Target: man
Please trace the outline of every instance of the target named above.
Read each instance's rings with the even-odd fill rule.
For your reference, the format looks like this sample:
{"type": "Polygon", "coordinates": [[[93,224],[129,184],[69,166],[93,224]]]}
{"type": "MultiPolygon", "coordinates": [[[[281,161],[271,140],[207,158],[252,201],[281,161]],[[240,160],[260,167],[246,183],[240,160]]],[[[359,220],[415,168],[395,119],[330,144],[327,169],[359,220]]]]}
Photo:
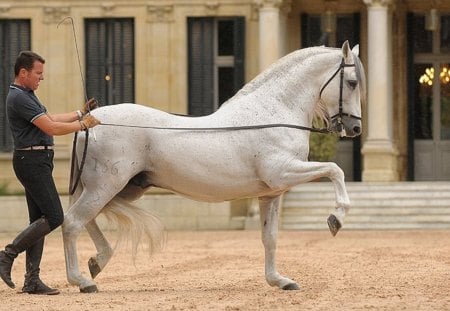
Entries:
{"type": "Polygon", "coordinates": [[[93,127],[101,123],[87,112],[96,107],[96,101],[92,99],[87,102],[81,111],[50,115],[33,92],[39,87],[40,81],[44,79],[43,73],[45,60],[37,54],[30,51],[22,51],[17,58],[14,69],[15,75],[15,81],[10,86],[6,101],[8,118],[14,142],[13,166],[16,176],[24,187],[28,208],[30,225],[17,236],[12,243],[7,245],[4,250],[0,252],[0,275],[2,279],[9,287],[14,288],[15,284],[11,281],[11,271],[13,262],[20,252],[26,251],[26,271],[24,285],[22,291],[31,294],[41,294],[52,295],[59,294],[59,290],[48,287],[40,279],[39,274],[45,236],[63,223],[64,216],[62,206],[56,189],[52,174],[54,153],[53,148],[53,135],[64,135],[93,127]]]}

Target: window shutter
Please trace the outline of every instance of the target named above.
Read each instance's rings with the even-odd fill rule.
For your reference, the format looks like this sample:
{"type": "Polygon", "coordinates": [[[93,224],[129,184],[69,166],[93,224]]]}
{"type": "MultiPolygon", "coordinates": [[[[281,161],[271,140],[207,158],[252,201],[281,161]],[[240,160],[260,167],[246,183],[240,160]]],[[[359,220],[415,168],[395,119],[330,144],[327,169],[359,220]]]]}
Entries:
{"type": "Polygon", "coordinates": [[[244,67],[245,61],[245,17],[235,17],[234,20],[234,55],[234,94],[238,91],[244,86],[245,80],[245,65],[244,67]]]}
{"type": "Polygon", "coordinates": [[[308,14],[301,14],[301,39],[302,45],[300,47],[305,48],[313,46],[328,45],[328,33],[322,33],[321,26],[321,21],[320,16],[316,16],[308,14]]]}
{"type": "Polygon", "coordinates": [[[348,40],[351,48],[352,47],[359,43],[360,15],[359,13],[355,13],[350,16],[346,15],[341,17],[339,15],[337,18],[337,24],[336,43],[336,47],[341,47],[346,40],[348,40]]]}
{"type": "Polygon", "coordinates": [[[88,97],[95,97],[99,102],[101,106],[107,104],[105,76],[106,68],[105,64],[106,40],[106,24],[97,19],[88,19],[85,21],[86,53],[86,88],[88,97]]]}
{"type": "Polygon", "coordinates": [[[214,111],[213,100],[214,96],[213,65],[213,41],[214,37],[213,30],[213,18],[188,18],[188,60],[189,66],[188,70],[189,100],[189,114],[197,116],[210,114],[214,111]]]}
{"type": "Polygon", "coordinates": [[[119,18],[115,19],[85,19],[86,43],[86,76],[88,97],[97,97],[101,105],[116,104],[126,102],[134,102],[134,23],[133,19],[127,18],[119,18]]]}
{"type": "Polygon", "coordinates": [[[7,152],[12,151],[13,147],[13,142],[7,118],[6,107],[6,97],[9,90],[10,83],[14,81],[14,68],[15,61],[20,51],[25,50],[30,50],[30,20],[2,20],[0,23],[0,56],[2,60],[0,64],[0,98],[1,102],[0,111],[0,151],[7,152]]]}
{"type": "Polygon", "coordinates": [[[120,92],[115,92],[113,103],[134,102],[134,78],[133,80],[134,72],[134,27],[132,19],[122,19],[112,21],[113,41],[113,53],[112,57],[113,75],[113,80],[114,90],[120,89],[120,92]]]}

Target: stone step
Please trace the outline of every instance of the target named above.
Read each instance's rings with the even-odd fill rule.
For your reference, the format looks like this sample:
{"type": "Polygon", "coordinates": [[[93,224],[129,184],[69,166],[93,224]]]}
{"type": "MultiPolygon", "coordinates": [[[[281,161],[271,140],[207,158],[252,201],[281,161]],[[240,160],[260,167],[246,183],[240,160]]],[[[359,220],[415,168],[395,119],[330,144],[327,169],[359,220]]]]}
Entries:
{"type": "MultiPolygon", "coordinates": [[[[379,223],[373,222],[369,224],[367,223],[345,223],[343,230],[397,230],[420,229],[450,229],[450,223],[393,223],[379,223]]],[[[283,230],[329,230],[325,220],[321,223],[307,223],[287,224],[283,226],[283,230]]]]}
{"type": "MultiPolygon", "coordinates": [[[[351,202],[351,208],[345,220],[345,228],[350,229],[415,229],[438,228],[450,228],[450,182],[409,182],[387,183],[357,183],[345,183],[351,202]]],[[[289,230],[327,229],[326,219],[335,206],[335,196],[332,184],[328,182],[317,182],[296,186],[284,195],[282,205],[281,228],[289,230]]]]}
{"type": "MultiPolygon", "coordinates": [[[[445,206],[438,206],[440,207],[433,206],[425,208],[421,206],[415,207],[393,207],[393,208],[384,206],[382,207],[370,207],[366,208],[356,207],[352,207],[349,212],[349,215],[422,215],[425,213],[429,215],[441,215],[450,214],[449,209],[449,205],[445,206]]],[[[331,205],[324,207],[317,207],[313,208],[307,207],[283,207],[283,216],[288,217],[293,217],[299,215],[328,215],[334,209],[331,205]]]]}
{"type": "MultiPolygon", "coordinates": [[[[434,199],[416,199],[412,198],[404,199],[400,198],[394,199],[395,198],[383,199],[354,199],[351,196],[351,208],[353,209],[357,208],[386,207],[408,207],[412,208],[423,207],[425,208],[434,206],[439,207],[450,207],[450,198],[434,199]]],[[[335,203],[334,199],[332,200],[319,200],[315,201],[311,200],[301,200],[295,201],[291,200],[287,200],[283,202],[283,208],[313,208],[330,207],[334,207],[335,203]]]]}

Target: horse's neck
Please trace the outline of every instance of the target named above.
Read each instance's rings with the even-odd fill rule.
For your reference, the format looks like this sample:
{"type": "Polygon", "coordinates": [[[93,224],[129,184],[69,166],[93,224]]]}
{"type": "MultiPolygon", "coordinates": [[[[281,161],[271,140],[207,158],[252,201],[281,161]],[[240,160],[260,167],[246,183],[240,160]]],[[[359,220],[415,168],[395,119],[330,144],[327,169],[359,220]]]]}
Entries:
{"type": "MultiPolygon", "coordinates": [[[[325,57],[316,57],[318,52],[313,49],[306,50],[300,50],[289,55],[281,59],[258,76],[246,85],[217,112],[220,113],[231,113],[237,109],[254,113],[257,111],[261,116],[266,115],[273,117],[296,119],[301,125],[310,126],[314,115],[314,111],[319,100],[320,84],[321,78],[319,72],[331,67],[331,61],[323,65],[325,57]]],[[[324,54],[329,51],[320,50],[324,54]]]]}

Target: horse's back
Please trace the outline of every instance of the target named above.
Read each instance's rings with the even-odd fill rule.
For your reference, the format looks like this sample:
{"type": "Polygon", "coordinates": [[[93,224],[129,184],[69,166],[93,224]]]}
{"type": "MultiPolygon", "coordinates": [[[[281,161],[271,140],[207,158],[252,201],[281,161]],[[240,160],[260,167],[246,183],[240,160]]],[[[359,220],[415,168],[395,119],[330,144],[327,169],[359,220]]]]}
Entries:
{"type": "Polygon", "coordinates": [[[193,118],[175,116],[152,108],[130,104],[123,104],[97,109],[92,112],[103,124],[96,133],[97,139],[90,144],[93,153],[104,162],[119,162],[125,164],[122,169],[129,179],[143,171],[151,178],[152,185],[168,189],[186,196],[203,201],[223,201],[267,191],[267,186],[259,174],[260,162],[265,160],[262,155],[272,152],[273,145],[263,131],[231,131],[173,130],[169,128],[216,126],[211,117],[193,118]],[[163,127],[163,129],[156,129],[151,127],[163,127]]]}

